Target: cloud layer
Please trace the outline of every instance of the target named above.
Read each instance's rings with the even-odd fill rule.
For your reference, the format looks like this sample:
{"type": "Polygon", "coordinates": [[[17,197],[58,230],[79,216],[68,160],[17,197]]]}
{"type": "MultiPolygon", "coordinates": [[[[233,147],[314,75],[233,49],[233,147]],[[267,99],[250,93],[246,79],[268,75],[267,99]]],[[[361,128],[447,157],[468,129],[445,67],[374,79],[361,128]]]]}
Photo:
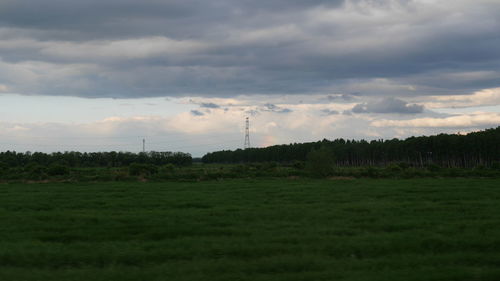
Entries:
{"type": "Polygon", "coordinates": [[[251,117],[252,144],[258,146],[332,138],[388,138],[447,132],[465,132],[499,126],[500,118],[500,2],[495,0],[275,0],[261,1],[239,0],[37,0],[2,0],[0,4],[0,121],[1,149],[52,151],[70,149],[93,151],[114,149],[135,150],[146,135],[151,149],[187,151],[199,156],[210,150],[242,147],[245,117],[251,117]]]}
{"type": "Polygon", "coordinates": [[[422,105],[413,104],[409,104],[402,100],[390,97],[379,100],[362,103],[358,104],[353,107],[352,112],[357,113],[390,113],[409,114],[413,114],[422,113],[424,108],[422,105]]]}
{"type": "MultiPolygon", "coordinates": [[[[173,99],[162,104],[142,104],[139,111],[117,112],[121,114],[89,121],[56,122],[40,120],[19,122],[13,118],[9,121],[0,121],[0,150],[35,151],[61,151],[68,150],[91,151],[109,150],[140,151],[142,147],[142,139],[146,137],[147,149],[162,151],[169,150],[189,152],[196,156],[200,156],[209,151],[241,148],[244,140],[245,117],[250,116],[251,144],[256,147],[285,143],[316,141],[324,138],[365,139],[381,139],[403,138],[415,135],[427,135],[441,133],[461,133],[495,127],[500,123],[500,109],[496,112],[476,111],[468,113],[445,114],[426,110],[419,113],[400,112],[413,105],[399,100],[380,99],[390,106],[378,108],[381,104],[375,99],[366,103],[367,108],[370,107],[370,112],[356,113],[351,110],[360,104],[356,102],[324,103],[328,96],[293,95],[288,97],[280,96],[239,96],[238,100],[219,98],[187,98],[173,99]],[[163,114],[161,109],[170,105],[181,106],[185,109],[167,114],[163,114]],[[144,111],[146,107],[156,108],[153,113],[144,111]],[[312,102],[302,102],[309,97],[312,102]]],[[[113,100],[117,107],[135,108],[145,101],[129,100],[125,104],[120,100],[113,100]]],[[[95,115],[113,107],[111,98],[103,109],[94,111],[95,115]]],[[[59,113],[69,119],[67,110],[59,113]]],[[[87,111],[84,106],[72,111],[87,111]]],[[[475,93],[467,96],[471,98],[479,94],[475,93]]]]}
{"type": "Polygon", "coordinates": [[[61,95],[95,97],[212,96],[227,97],[244,94],[327,94],[331,93],[405,97],[417,95],[455,95],[498,86],[500,82],[500,49],[493,46],[500,46],[500,2],[488,0],[471,1],[461,0],[445,0],[441,1],[407,0],[286,1],[282,0],[258,1],[147,0],[143,1],[121,0],[87,1],[65,0],[7,0],[0,3],[0,83],[0,90],[32,95],[61,95]]]}

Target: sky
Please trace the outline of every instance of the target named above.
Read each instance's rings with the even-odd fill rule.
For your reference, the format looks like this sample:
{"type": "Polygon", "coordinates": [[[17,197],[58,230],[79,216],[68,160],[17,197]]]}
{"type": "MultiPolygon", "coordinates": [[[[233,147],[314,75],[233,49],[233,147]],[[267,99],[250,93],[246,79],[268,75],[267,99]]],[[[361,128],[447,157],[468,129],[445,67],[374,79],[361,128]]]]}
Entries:
{"type": "Polygon", "coordinates": [[[250,0],[0,0],[0,151],[142,151],[142,139],[146,139],[146,150],[188,152],[197,157],[211,151],[243,148],[246,116],[250,118],[250,142],[253,147],[328,139],[387,139],[444,133],[464,133],[500,126],[500,0],[250,0]]]}

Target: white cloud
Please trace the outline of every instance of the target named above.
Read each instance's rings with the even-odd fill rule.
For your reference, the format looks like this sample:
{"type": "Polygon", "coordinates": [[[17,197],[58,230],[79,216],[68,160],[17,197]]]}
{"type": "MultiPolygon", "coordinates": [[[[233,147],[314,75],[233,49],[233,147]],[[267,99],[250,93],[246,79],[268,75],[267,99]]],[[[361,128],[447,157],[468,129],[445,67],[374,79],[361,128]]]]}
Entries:
{"type": "MultiPolygon", "coordinates": [[[[396,115],[359,114],[347,115],[340,113],[351,108],[355,104],[337,103],[320,104],[321,96],[310,96],[311,103],[295,98],[277,97],[262,99],[252,96],[240,96],[239,99],[210,99],[188,98],[170,100],[168,104],[163,104],[164,109],[147,114],[140,111],[128,112],[139,103],[143,104],[145,100],[127,100],[129,107],[119,106],[124,101],[118,100],[114,101],[117,106],[113,106],[113,100],[108,100],[105,107],[111,109],[107,117],[89,121],[85,119],[55,122],[48,122],[41,119],[36,122],[5,122],[0,122],[0,150],[35,151],[81,150],[86,151],[117,150],[140,151],[143,136],[147,139],[147,148],[153,150],[172,150],[189,152],[199,157],[209,151],[241,148],[244,138],[245,118],[250,115],[251,143],[254,147],[286,143],[316,141],[324,138],[367,139],[406,137],[416,134],[433,134],[458,128],[462,131],[494,127],[500,124],[500,113],[479,112],[472,114],[438,118],[427,112],[422,113],[422,118],[412,119],[408,116],[396,115]],[[285,113],[269,109],[269,103],[280,109],[291,109],[285,113]],[[185,109],[177,111],[169,111],[169,106],[181,106],[185,109]],[[219,106],[204,107],[208,102],[219,106]],[[194,109],[204,114],[192,115],[194,109]],[[324,114],[333,111],[338,114],[324,114]]],[[[366,97],[358,97],[355,102],[364,102],[366,97]]]]}
{"type": "MultiPolygon", "coordinates": [[[[212,150],[240,148],[243,142],[245,119],[249,115],[248,111],[255,110],[258,114],[250,116],[252,146],[259,146],[295,142],[313,141],[325,138],[345,137],[358,138],[365,136],[363,130],[371,118],[358,118],[346,116],[340,114],[325,116],[321,110],[328,108],[340,110],[348,105],[328,105],[299,103],[278,103],[279,108],[293,108],[289,112],[283,113],[267,110],[263,101],[250,96],[238,101],[231,99],[203,99],[204,102],[216,102],[226,105],[216,108],[202,108],[199,103],[191,103],[195,109],[205,113],[199,116],[192,115],[189,109],[180,113],[160,115],[110,116],[94,122],[46,122],[42,121],[27,123],[4,122],[0,124],[3,140],[0,149],[33,150],[53,151],[62,150],[80,150],[85,151],[108,150],[128,150],[137,151],[139,140],[146,135],[150,149],[163,150],[181,150],[200,155],[212,150]],[[180,135],[185,140],[172,145],[172,140],[178,139],[180,135]],[[358,124],[355,129],[351,128],[353,123],[358,124]]],[[[312,97],[314,101],[320,97],[312,97]]],[[[133,100],[128,101],[133,104],[133,100]]]]}
{"type": "Polygon", "coordinates": [[[371,125],[375,127],[402,127],[433,128],[467,128],[490,127],[496,127],[500,122],[500,113],[476,113],[474,114],[467,114],[442,118],[430,118],[430,117],[407,120],[377,120],[372,122],[371,125]]]}
{"type": "Polygon", "coordinates": [[[491,106],[500,105],[500,87],[498,88],[494,88],[481,90],[469,95],[460,95],[438,96],[431,96],[425,99],[429,99],[432,100],[424,103],[427,108],[447,108],[464,107],[491,106]]]}

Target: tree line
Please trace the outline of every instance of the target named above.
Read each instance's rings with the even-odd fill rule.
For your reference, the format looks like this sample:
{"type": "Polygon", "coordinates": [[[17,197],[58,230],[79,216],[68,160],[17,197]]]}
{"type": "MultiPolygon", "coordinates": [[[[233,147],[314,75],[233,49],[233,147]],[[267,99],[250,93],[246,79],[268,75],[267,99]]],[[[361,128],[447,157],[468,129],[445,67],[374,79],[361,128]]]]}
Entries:
{"type": "Polygon", "coordinates": [[[139,153],[123,152],[117,152],[113,151],[109,152],[74,152],[76,151],[66,152],[45,153],[39,152],[25,152],[7,151],[5,152],[0,152],[0,167],[21,167],[35,164],[44,166],[48,166],[54,164],[58,164],[73,167],[118,167],[127,166],[133,163],[160,165],[171,164],[181,166],[189,165],[193,162],[190,154],[181,152],[143,152],[139,153]]]}
{"type": "Polygon", "coordinates": [[[471,168],[471,167],[496,165],[500,160],[500,127],[498,127],[464,135],[456,134],[442,134],[431,136],[410,137],[402,140],[396,138],[388,140],[373,140],[369,142],[365,140],[352,140],[336,139],[332,141],[325,139],[321,141],[306,143],[294,143],[286,145],[277,145],[261,148],[238,149],[234,151],[227,150],[208,153],[201,158],[204,163],[233,163],[266,162],[272,161],[281,162],[306,161],[309,153],[315,150],[323,149],[332,155],[335,165],[347,167],[372,166],[383,166],[395,163],[404,163],[416,167],[422,167],[430,165],[437,165],[444,167],[471,168]]]}

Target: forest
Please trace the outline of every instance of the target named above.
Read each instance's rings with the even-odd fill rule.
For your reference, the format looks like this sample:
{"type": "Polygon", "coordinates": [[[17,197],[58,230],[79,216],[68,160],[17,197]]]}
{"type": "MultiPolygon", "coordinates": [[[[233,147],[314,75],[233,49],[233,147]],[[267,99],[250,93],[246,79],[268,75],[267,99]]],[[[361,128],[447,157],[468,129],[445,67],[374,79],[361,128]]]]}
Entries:
{"type": "Polygon", "coordinates": [[[7,151],[5,152],[0,152],[0,168],[4,167],[23,167],[29,165],[37,165],[48,166],[53,164],[57,164],[72,167],[117,167],[128,166],[133,163],[160,165],[171,164],[181,166],[189,165],[193,162],[190,154],[181,152],[144,152],[140,153],[122,152],[93,152],[89,153],[85,152],[57,152],[48,154],[40,152],[23,152],[7,151]]]}
{"type": "Polygon", "coordinates": [[[197,159],[193,160],[190,154],[181,152],[143,152],[139,153],[123,152],[57,152],[53,153],[8,151],[0,153],[0,182],[25,181],[68,181],[83,182],[87,181],[186,180],[192,181],[228,179],[232,178],[289,177],[314,177],[325,178],[335,176],[354,178],[410,178],[433,177],[500,177],[500,127],[463,135],[455,134],[443,134],[432,136],[411,137],[403,140],[396,139],[367,141],[338,139],[331,141],[326,139],[316,142],[273,146],[261,148],[238,149],[234,151],[221,151],[209,153],[201,158],[202,163],[197,159]]]}
{"type": "Polygon", "coordinates": [[[263,162],[281,162],[306,161],[309,153],[314,150],[322,149],[330,153],[334,160],[336,166],[345,167],[376,166],[385,166],[395,163],[403,163],[415,167],[425,167],[429,165],[435,165],[448,168],[467,168],[496,165],[500,159],[500,125],[499,127],[471,133],[465,135],[457,134],[442,134],[431,136],[410,137],[402,140],[396,138],[388,140],[373,140],[369,142],[365,140],[352,140],[336,139],[332,141],[325,139],[321,141],[306,143],[296,143],[285,145],[278,145],[261,148],[238,149],[234,151],[227,150],[208,153],[201,158],[204,163],[240,163],[263,162]]]}

